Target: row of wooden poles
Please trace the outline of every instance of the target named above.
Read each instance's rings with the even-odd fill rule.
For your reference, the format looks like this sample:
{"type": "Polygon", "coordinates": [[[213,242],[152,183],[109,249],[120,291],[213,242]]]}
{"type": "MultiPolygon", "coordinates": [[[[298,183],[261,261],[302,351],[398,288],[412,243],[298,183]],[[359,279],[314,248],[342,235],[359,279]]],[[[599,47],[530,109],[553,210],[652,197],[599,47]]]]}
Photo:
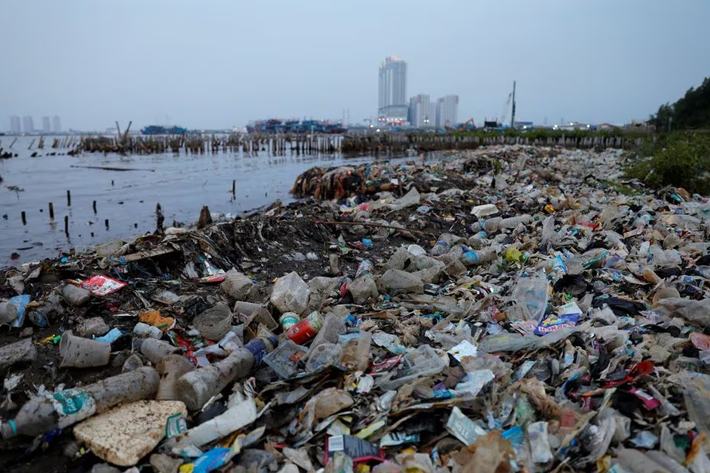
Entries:
{"type": "MultiPolygon", "coordinates": [[[[52,137],[49,146],[53,149],[58,149],[75,148],[79,146],[81,139],[79,136],[64,136],[62,137],[52,137]]],[[[28,147],[28,150],[36,149],[43,150],[48,143],[45,143],[45,138],[43,135],[38,138],[33,138],[28,147]]],[[[15,149],[13,148],[17,141],[17,136],[8,144],[8,149],[15,149]]],[[[2,140],[0,140],[0,148],[2,148],[2,140]]]]}
{"type": "Polygon", "coordinates": [[[214,135],[128,136],[124,134],[116,137],[90,136],[81,138],[77,150],[95,153],[113,153],[142,155],[171,153],[176,154],[216,154],[225,152],[240,153],[249,156],[258,156],[263,153],[269,156],[302,156],[338,153],[360,155],[396,155],[434,151],[473,149],[486,145],[513,145],[517,144],[585,148],[629,148],[641,145],[641,138],[609,137],[579,137],[569,136],[542,138],[499,136],[482,137],[478,136],[441,135],[394,133],[329,135],[325,134],[289,134],[281,135],[236,133],[222,136],[214,135]]]}
{"type": "Polygon", "coordinates": [[[526,137],[498,136],[483,137],[475,136],[440,135],[388,134],[377,134],[375,135],[346,135],[343,139],[340,151],[345,154],[392,155],[436,151],[475,149],[481,146],[504,145],[524,145],[559,146],[577,148],[630,148],[640,146],[643,138],[607,137],[572,137],[564,136],[557,138],[544,138],[534,139],[526,137]]]}
{"type": "MultiPolygon", "coordinates": [[[[159,202],[156,207],[156,220],[157,228],[162,230],[164,218],[161,205],[159,202]]],[[[55,222],[55,214],[53,202],[48,202],[48,209],[50,223],[55,222]]],[[[207,219],[211,221],[208,206],[204,206],[200,216],[200,221],[207,219]]],[[[64,215],[64,231],[67,237],[69,237],[69,215],[64,215]]],[[[72,201],[71,190],[66,190],[67,207],[71,207],[72,201]]],[[[27,226],[27,215],[26,211],[21,211],[21,216],[22,224],[27,226]]],[[[236,197],[236,180],[232,181],[231,193],[233,197],[236,197]]],[[[94,215],[98,214],[97,205],[97,201],[93,199],[92,206],[94,215]]],[[[105,218],[104,223],[107,230],[110,228],[110,220],[105,218]]],[[[91,232],[91,236],[93,237],[95,233],[91,232]]],[[[112,186],[115,181],[111,181],[112,186]]],[[[39,212],[43,212],[42,208],[39,212]]]]}
{"type": "MultiPolygon", "coordinates": [[[[48,210],[50,222],[54,222],[55,218],[54,203],[49,201],[48,206],[48,210]]],[[[64,231],[67,237],[69,236],[69,216],[65,215],[64,218],[64,231]]],[[[71,197],[71,191],[67,189],[66,193],[67,201],[67,206],[71,207],[72,202],[71,197]]],[[[21,219],[23,225],[27,225],[27,215],[26,211],[21,211],[21,219]]],[[[93,212],[95,215],[98,213],[97,208],[97,202],[95,199],[92,204],[93,212]]],[[[105,219],[105,224],[107,230],[110,224],[109,219],[105,219]]],[[[90,235],[93,236],[93,233],[90,235]]]]}
{"type": "Polygon", "coordinates": [[[95,136],[81,137],[78,150],[93,153],[111,153],[145,155],[171,153],[178,155],[183,152],[187,154],[216,154],[225,152],[240,153],[250,156],[257,156],[264,153],[270,156],[277,156],[329,154],[340,152],[343,136],[324,134],[290,134],[280,135],[258,134],[243,134],[236,133],[227,135],[191,135],[132,136],[120,135],[115,137],[95,136]]]}

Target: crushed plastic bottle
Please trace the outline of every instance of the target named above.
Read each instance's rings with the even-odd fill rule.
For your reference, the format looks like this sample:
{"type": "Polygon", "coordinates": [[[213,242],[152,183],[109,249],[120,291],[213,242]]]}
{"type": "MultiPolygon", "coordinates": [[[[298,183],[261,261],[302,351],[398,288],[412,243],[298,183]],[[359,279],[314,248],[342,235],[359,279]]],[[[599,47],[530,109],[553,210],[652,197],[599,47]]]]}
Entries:
{"type": "Polygon", "coordinates": [[[5,439],[19,435],[36,436],[55,429],[68,427],[96,413],[100,413],[120,403],[125,403],[149,398],[158,390],[159,377],[154,368],[144,367],[127,373],[120,374],[81,388],[70,389],[31,398],[20,410],[14,419],[3,423],[0,427],[0,431],[5,439]]]}

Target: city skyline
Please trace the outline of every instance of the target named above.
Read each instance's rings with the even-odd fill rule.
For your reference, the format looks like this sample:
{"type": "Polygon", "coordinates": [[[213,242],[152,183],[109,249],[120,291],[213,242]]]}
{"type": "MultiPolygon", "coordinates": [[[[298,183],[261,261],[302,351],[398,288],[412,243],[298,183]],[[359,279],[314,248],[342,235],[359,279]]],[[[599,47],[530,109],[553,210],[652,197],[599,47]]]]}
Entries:
{"type": "Polygon", "coordinates": [[[26,115],[21,118],[19,115],[10,115],[9,120],[10,126],[8,130],[12,133],[17,134],[25,133],[29,134],[36,133],[62,133],[61,117],[57,115],[51,116],[46,115],[41,117],[42,126],[40,130],[34,126],[34,117],[31,115],[26,115]]]}
{"type": "Polygon", "coordinates": [[[430,94],[419,94],[406,100],[407,82],[407,63],[404,59],[397,56],[389,56],[380,64],[379,73],[377,118],[379,123],[402,125],[406,123],[415,128],[444,127],[450,127],[457,124],[459,100],[458,95],[449,94],[432,101],[430,94]]]}

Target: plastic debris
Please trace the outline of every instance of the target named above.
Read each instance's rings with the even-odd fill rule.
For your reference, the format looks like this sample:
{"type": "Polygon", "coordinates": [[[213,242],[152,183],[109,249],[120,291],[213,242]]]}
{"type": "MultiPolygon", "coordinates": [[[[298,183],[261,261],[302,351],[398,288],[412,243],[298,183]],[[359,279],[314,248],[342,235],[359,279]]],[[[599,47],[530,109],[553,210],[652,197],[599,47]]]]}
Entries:
{"type": "Polygon", "coordinates": [[[0,426],[7,469],[42,468],[38,459],[50,453],[59,470],[82,469],[108,472],[115,465],[163,473],[223,471],[254,472],[454,473],[571,471],[624,472],[710,472],[710,357],[709,236],[710,200],[673,187],[652,191],[621,176],[625,152],[572,150],[553,147],[497,146],[443,156],[442,161],[417,163],[399,160],[308,171],[297,180],[298,194],[316,198],[281,204],[239,219],[193,227],[170,228],[126,242],[3,270],[0,307],[3,342],[0,346],[0,426]]]}

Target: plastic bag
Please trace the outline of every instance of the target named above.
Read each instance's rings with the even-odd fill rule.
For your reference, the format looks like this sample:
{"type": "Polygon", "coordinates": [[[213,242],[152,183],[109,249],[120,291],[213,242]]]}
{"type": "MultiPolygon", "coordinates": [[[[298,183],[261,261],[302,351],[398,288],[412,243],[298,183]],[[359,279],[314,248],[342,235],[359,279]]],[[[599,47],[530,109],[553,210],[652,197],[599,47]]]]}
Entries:
{"type": "Polygon", "coordinates": [[[549,282],[544,274],[540,273],[532,277],[526,278],[520,278],[511,295],[511,300],[522,303],[527,307],[531,320],[535,320],[539,322],[544,317],[547,307],[549,299],[549,282]]]}
{"type": "Polygon", "coordinates": [[[303,313],[306,309],[308,304],[310,294],[310,290],[308,286],[296,272],[291,272],[285,276],[278,278],[273,288],[270,300],[280,312],[295,312],[299,314],[303,313]]]}

